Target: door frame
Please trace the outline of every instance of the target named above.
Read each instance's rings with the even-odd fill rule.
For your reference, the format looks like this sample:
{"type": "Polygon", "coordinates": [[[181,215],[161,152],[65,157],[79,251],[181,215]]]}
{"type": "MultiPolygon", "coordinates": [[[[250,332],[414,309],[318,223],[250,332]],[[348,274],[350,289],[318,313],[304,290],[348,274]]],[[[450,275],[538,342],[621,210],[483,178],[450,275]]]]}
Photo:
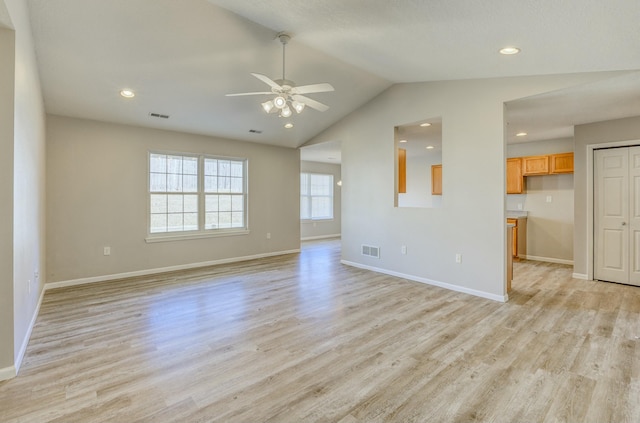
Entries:
{"type": "Polygon", "coordinates": [[[587,172],[587,185],[586,189],[587,203],[587,226],[586,230],[587,236],[587,280],[593,280],[595,263],[594,256],[595,252],[594,241],[594,233],[595,229],[594,224],[594,176],[595,172],[594,165],[594,150],[608,148],[625,147],[640,146],[640,138],[633,140],[628,140],[594,144],[590,144],[586,146],[587,172]]]}

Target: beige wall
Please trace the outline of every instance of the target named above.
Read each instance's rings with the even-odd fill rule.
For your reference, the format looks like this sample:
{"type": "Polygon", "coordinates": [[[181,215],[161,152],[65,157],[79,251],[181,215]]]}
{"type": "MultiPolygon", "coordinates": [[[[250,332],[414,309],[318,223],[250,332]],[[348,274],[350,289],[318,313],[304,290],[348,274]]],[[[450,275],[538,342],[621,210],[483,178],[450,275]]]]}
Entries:
{"type": "Polygon", "coordinates": [[[0,130],[0,143],[2,150],[0,157],[0,199],[0,241],[0,343],[0,379],[14,376],[21,363],[37,313],[39,299],[43,289],[43,281],[34,274],[44,269],[45,224],[45,150],[44,109],[26,2],[18,0],[7,0],[1,5],[11,18],[11,23],[15,30],[0,30],[0,130]]]}
{"type": "Polygon", "coordinates": [[[13,160],[14,144],[13,140],[14,126],[14,79],[15,35],[14,31],[6,29],[0,29],[0,86],[0,218],[0,380],[13,376],[14,356],[13,273],[13,173],[14,165],[13,160]]]}
{"type": "MultiPolygon", "coordinates": [[[[523,209],[528,212],[527,227],[527,257],[540,260],[556,261],[570,264],[573,260],[573,242],[574,232],[573,228],[574,210],[573,174],[525,177],[527,193],[519,195],[507,195],[507,210],[517,210],[520,203],[523,209]],[[546,202],[547,196],[551,196],[552,202],[546,202]]],[[[516,157],[553,154],[573,151],[573,138],[549,140],[534,142],[511,144],[507,145],[507,157],[516,157]]]]}
{"type": "Polygon", "coordinates": [[[515,99],[615,76],[616,73],[581,74],[404,84],[395,85],[371,102],[315,138],[308,145],[330,141],[342,141],[343,206],[342,257],[345,262],[499,300],[505,298],[506,261],[504,103],[515,99]],[[394,127],[405,122],[418,121],[430,116],[443,116],[443,204],[440,209],[394,208],[394,127]],[[381,255],[379,259],[361,256],[361,244],[380,246],[381,255]],[[456,252],[462,254],[462,263],[455,263],[456,252]],[[401,254],[401,245],[407,245],[407,254],[401,254]]]}
{"type": "Polygon", "coordinates": [[[575,127],[574,135],[575,141],[575,171],[574,176],[575,204],[574,219],[575,225],[574,248],[574,273],[585,276],[589,273],[589,257],[594,253],[587,247],[587,233],[592,230],[588,222],[588,216],[587,181],[590,175],[587,165],[587,153],[589,145],[631,140],[640,140],[640,116],[622,119],[579,125],[575,127]]]}
{"type": "Polygon", "coordinates": [[[334,207],[333,211],[334,217],[332,220],[310,221],[301,221],[300,225],[301,229],[301,239],[308,239],[321,238],[335,236],[340,236],[341,230],[341,194],[342,188],[335,183],[341,180],[341,166],[334,164],[317,162],[301,161],[301,172],[332,174],[334,181],[334,207]]]}
{"type": "Polygon", "coordinates": [[[48,115],[47,130],[47,257],[48,282],[65,281],[142,271],[299,249],[300,236],[299,213],[299,180],[300,162],[298,150],[188,134],[48,115]],[[147,156],[149,150],[185,152],[248,158],[249,224],[250,234],[168,242],[146,243],[147,229],[147,156]],[[103,246],[111,246],[111,256],[103,256],[103,246]],[[266,233],[271,233],[271,239],[267,239],[266,233]]]}
{"type": "Polygon", "coordinates": [[[40,272],[45,270],[45,117],[39,77],[27,7],[24,1],[16,0],[8,0],[7,5],[16,29],[15,84],[14,175],[14,332],[16,362],[20,363],[25,352],[32,325],[36,316],[39,298],[44,285],[40,272]]]}

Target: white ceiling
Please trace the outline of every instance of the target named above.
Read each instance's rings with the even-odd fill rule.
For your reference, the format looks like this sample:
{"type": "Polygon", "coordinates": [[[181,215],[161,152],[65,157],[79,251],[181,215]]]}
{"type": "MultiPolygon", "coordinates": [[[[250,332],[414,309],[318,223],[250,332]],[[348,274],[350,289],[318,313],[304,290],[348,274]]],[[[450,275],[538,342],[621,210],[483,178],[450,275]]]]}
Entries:
{"type": "MultiPolygon", "coordinates": [[[[404,82],[617,70],[640,70],[640,49],[638,45],[639,0],[521,0],[517,1],[419,0],[252,0],[28,0],[46,108],[49,113],[181,131],[297,148],[380,93],[393,83],[404,82]],[[281,46],[275,35],[284,30],[294,35],[287,48],[286,73],[298,86],[329,81],[337,91],[308,95],[332,107],[323,113],[308,109],[292,118],[294,129],[283,129],[284,119],[265,114],[259,106],[264,97],[225,97],[226,92],[263,91],[266,86],[249,74],[255,72],[279,79],[282,72],[281,46]],[[516,45],[523,50],[518,56],[501,56],[496,51],[506,45],[516,45]],[[117,95],[123,87],[132,88],[138,95],[130,101],[117,95]],[[149,117],[150,112],[171,115],[167,121],[149,117]],[[263,133],[249,133],[251,128],[263,133]]],[[[544,137],[573,131],[571,121],[602,120],[602,99],[617,104],[613,118],[639,114],[637,104],[639,82],[637,76],[587,88],[580,100],[569,100],[578,91],[564,92],[508,103],[510,129],[526,123],[532,141],[538,124],[544,137]],[[573,114],[566,112],[567,104],[573,105],[573,114]]]]}

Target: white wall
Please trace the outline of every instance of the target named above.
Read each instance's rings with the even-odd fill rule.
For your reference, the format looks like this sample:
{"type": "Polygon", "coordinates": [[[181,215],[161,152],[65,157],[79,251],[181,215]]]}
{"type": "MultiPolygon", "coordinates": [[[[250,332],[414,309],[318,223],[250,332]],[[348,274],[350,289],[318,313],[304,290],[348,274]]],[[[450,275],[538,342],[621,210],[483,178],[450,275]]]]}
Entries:
{"type": "Polygon", "coordinates": [[[617,73],[581,74],[420,83],[395,85],[371,102],[318,136],[307,145],[330,141],[342,141],[343,205],[342,257],[345,262],[432,283],[498,300],[505,299],[506,260],[504,102],[532,95],[611,77],[617,73]],[[426,116],[443,116],[443,207],[431,209],[394,207],[394,127],[405,122],[418,121],[426,116]],[[381,247],[381,259],[368,258],[360,254],[362,243],[381,247]],[[456,252],[462,254],[462,263],[455,263],[456,252]],[[407,245],[407,255],[401,255],[401,245],[407,245]]]}
{"type": "Polygon", "coordinates": [[[299,217],[299,182],[300,162],[298,150],[188,134],[49,115],[47,123],[47,256],[48,282],[70,281],[158,269],[234,258],[268,254],[299,249],[300,232],[299,217]],[[148,198],[147,187],[147,160],[149,150],[185,152],[248,158],[249,226],[250,234],[168,242],[146,243],[148,198]],[[111,256],[103,256],[103,246],[111,246],[111,256]]]}
{"type": "MultiPolygon", "coordinates": [[[[573,174],[562,174],[525,177],[526,194],[507,195],[507,210],[518,210],[519,203],[523,206],[523,210],[528,211],[527,228],[527,257],[542,260],[569,263],[573,263],[573,231],[574,207],[573,174]],[[552,202],[546,202],[550,195],[552,202]]],[[[507,157],[518,157],[573,152],[573,138],[513,144],[507,145],[507,157]]]]}
{"type": "Polygon", "coordinates": [[[332,174],[334,181],[334,205],[333,212],[334,218],[331,220],[307,221],[301,221],[300,225],[301,229],[301,239],[303,240],[323,238],[340,236],[341,232],[341,198],[342,190],[336,183],[341,180],[341,166],[334,164],[317,162],[301,161],[301,172],[332,174]]]}
{"type": "Polygon", "coordinates": [[[0,289],[2,300],[2,328],[0,332],[0,379],[12,376],[5,370],[12,367],[14,374],[20,366],[37,313],[43,287],[43,280],[34,273],[44,271],[45,226],[45,115],[26,1],[7,0],[5,4],[15,30],[15,41],[9,30],[3,30],[0,36],[2,63],[0,73],[0,84],[11,83],[13,93],[6,92],[0,96],[4,101],[0,107],[0,119],[12,118],[11,124],[2,121],[3,135],[2,158],[3,186],[0,190],[4,199],[0,213],[3,225],[11,226],[11,233],[2,236],[3,241],[11,244],[12,254],[0,253],[3,268],[12,273],[9,278],[3,273],[0,289]],[[11,351],[11,356],[7,357],[5,349],[11,351]],[[7,332],[7,321],[12,332],[7,332]],[[4,107],[11,107],[13,111],[9,112],[4,107]],[[5,308],[7,301],[13,303],[5,308]],[[12,184],[10,189],[3,184],[12,184]]]}

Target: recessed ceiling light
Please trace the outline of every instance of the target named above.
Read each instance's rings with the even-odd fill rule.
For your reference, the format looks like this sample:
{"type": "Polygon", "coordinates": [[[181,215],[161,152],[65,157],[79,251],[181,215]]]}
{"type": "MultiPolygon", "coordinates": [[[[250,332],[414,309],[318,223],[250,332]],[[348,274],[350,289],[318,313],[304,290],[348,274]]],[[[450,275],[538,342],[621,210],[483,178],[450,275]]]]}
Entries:
{"type": "Polygon", "coordinates": [[[501,49],[500,48],[499,52],[504,55],[512,55],[516,54],[520,52],[520,49],[516,47],[505,47],[501,49]]]}
{"type": "Polygon", "coordinates": [[[422,127],[428,127],[432,125],[429,123],[423,123],[419,125],[422,127]]]}
{"type": "Polygon", "coordinates": [[[427,149],[434,149],[435,147],[431,145],[430,145],[425,148],[427,149]]]}
{"type": "Polygon", "coordinates": [[[407,143],[407,140],[406,139],[403,139],[399,140],[399,143],[407,143]]]}
{"type": "Polygon", "coordinates": [[[528,135],[526,132],[520,132],[515,135],[518,137],[522,137],[528,135]]]}
{"type": "Polygon", "coordinates": [[[128,89],[124,89],[120,91],[120,95],[123,97],[127,98],[131,98],[135,97],[135,93],[132,90],[128,89]]]}
{"type": "Polygon", "coordinates": [[[293,126],[293,123],[287,123],[283,126],[287,129],[289,129],[293,128],[294,124],[293,126]]]}

